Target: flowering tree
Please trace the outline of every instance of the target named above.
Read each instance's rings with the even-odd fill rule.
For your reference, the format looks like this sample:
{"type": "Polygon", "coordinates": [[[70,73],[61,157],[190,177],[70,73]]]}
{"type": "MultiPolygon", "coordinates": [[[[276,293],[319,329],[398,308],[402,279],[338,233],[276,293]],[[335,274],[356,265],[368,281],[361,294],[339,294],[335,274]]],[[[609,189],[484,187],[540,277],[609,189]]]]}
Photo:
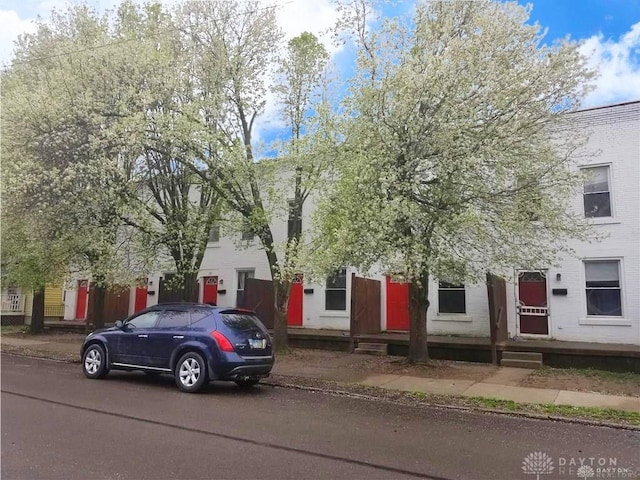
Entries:
{"type": "Polygon", "coordinates": [[[47,223],[39,221],[30,210],[24,208],[23,197],[15,195],[15,191],[7,181],[9,166],[3,168],[4,181],[2,187],[1,236],[2,286],[16,285],[33,290],[33,305],[29,333],[41,333],[44,329],[44,294],[46,284],[59,281],[67,271],[69,260],[64,243],[59,241],[51,230],[46,228],[47,223]]]}
{"type": "Polygon", "coordinates": [[[100,15],[84,6],[75,6],[53,14],[50,22],[40,22],[36,34],[24,36],[17,46],[15,60],[5,75],[3,94],[5,145],[9,147],[15,162],[11,185],[31,209],[27,211],[45,225],[55,227],[51,235],[67,246],[69,266],[91,275],[95,325],[101,325],[106,286],[116,284],[131,284],[162,264],[173,263],[183,299],[197,299],[196,276],[205,251],[209,229],[219,212],[218,195],[183,163],[192,156],[194,141],[206,141],[199,124],[191,114],[200,106],[193,101],[193,86],[189,81],[188,58],[171,15],[159,5],[138,6],[125,1],[117,10],[100,15]]]}
{"type": "Polygon", "coordinates": [[[287,207],[288,221],[287,235],[280,253],[280,260],[276,259],[278,270],[275,276],[275,305],[276,317],[274,329],[275,342],[283,348],[287,347],[287,311],[291,285],[294,278],[304,267],[303,208],[308,198],[323,182],[323,174],[331,165],[331,147],[334,143],[331,111],[326,98],[328,52],[315,36],[307,31],[289,41],[284,54],[280,59],[273,89],[277,95],[283,120],[290,131],[286,140],[279,144],[278,155],[279,168],[286,173],[275,179],[271,187],[274,192],[285,177],[291,180],[285,186],[286,198],[279,198],[279,204],[287,207]]]}
{"type": "Polygon", "coordinates": [[[132,227],[148,250],[163,258],[167,256],[176,273],[170,286],[178,290],[183,301],[198,301],[197,276],[207,245],[209,230],[220,215],[220,195],[214,190],[212,181],[204,182],[189,166],[197,156],[202,145],[213,142],[198,117],[202,108],[206,108],[206,102],[193,81],[191,52],[174,17],[159,4],[139,6],[125,2],[117,11],[113,36],[117,42],[127,42],[127,57],[119,67],[128,73],[119,79],[118,95],[125,106],[121,108],[121,119],[113,128],[114,135],[122,139],[119,155],[122,166],[128,177],[121,216],[124,223],[132,227]]]}
{"type": "MultiPolygon", "coordinates": [[[[256,1],[236,2],[213,0],[208,2],[189,2],[180,9],[179,20],[184,37],[190,42],[193,78],[199,95],[200,115],[208,141],[202,142],[199,158],[190,165],[223,198],[230,212],[259,240],[267,258],[274,286],[275,326],[275,343],[280,350],[287,347],[287,307],[291,283],[299,268],[302,208],[305,200],[316,185],[328,156],[314,155],[327,138],[322,132],[326,124],[310,122],[310,108],[317,102],[313,94],[319,87],[327,58],[326,52],[313,35],[307,33],[291,41],[280,63],[278,56],[282,42],[282,35],[276,21],[275,9],[256,1]],[[278,83],[275,90],[281,103],[286,124],[291,130],[291,139],[280,145],[278,161],[259,160],[260,146],[254,137],[256,123],[264,111],[269,82],[275,73],[278,83]],[[287,212],[291,215],[293,227],[282,240],[273,229],[275,219],[282,218],[287,212]],[[294,198],[289,213],[289,196],[294,198]]],[[[316,108],[314,119],[322,118],[316,108]]]]}
{"type": "Polygon", "coordinates": [[[317,262],[328,269],[349,263],[366,271],[375,268],[402,278],[409,282],[410,310],[409,361],[428,361],[426,326],[430,277],[450,282],[482,281],[487,271],[506,273],[516,266],[535,266],[554,261],[569,237],[585,238],[583,224],[568,208],[579,179],[571,168],[582,139],[574,132],[568,134],[565,113],[577,107],[592,77],[573,42],[565,41],[551,45],[544,44],[540,26],[528,24],[528,9],[515,4],[481,0],[473,2],[419,2],[411,19],[386,20],[375,26],[374,10],[365,0],[356,0],[342,7],[341,32],[349,33],[357,48],[357,71],[344,104],[348,120],[340,150],[340,178],[318,210],[317,262]]]}
{"type": "Polygon", "coordinates": [[[117,199],[122,180],[117,162],[117,140],[109,135],[109,126],[118,117],[108,115],[113,109],[110,78],[101,76],[103,70],[91,68],[110,57],[93,47],[109,42],[107,17],[98,15],[84,6],[74,6],[63,12],[53,12],[49,23],[38,20],[36,33],[22,36],[17,44],[13,63],[3,74],[3,146],[12,166],[8,170],[6,195],[13,200],[6,206],[11,216],[21,212],[34,231],[27,242],[42,242],[33,250],[44,252],[43,265],[36,267],[31,263],[15,263],[16,268],[26,270],[16,276],[27,278],[33,273],[48,269],[46,255],[55,248],[68,263],[65,270],[73,268],[92,274],[94,302],[94,324],[99,327],[102,323],[105,288],[114,278],[120,278],[130,270],[126,243],[119,234],[118,204],[117,199]]]}

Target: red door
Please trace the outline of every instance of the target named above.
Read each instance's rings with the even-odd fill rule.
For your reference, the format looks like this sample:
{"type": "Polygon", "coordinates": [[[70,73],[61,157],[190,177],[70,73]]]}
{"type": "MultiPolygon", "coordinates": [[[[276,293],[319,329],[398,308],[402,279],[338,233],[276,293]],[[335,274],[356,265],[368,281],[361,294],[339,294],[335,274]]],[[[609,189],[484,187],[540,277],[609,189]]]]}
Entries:
{"type": "Polygon", "coordinates": [[[388,275],[386,278],[386,308],[387,330],[395,330],[408,331],[410,323],[409,318],[409,287],[408,283],[397,282],[392,280],[388,275]]]}
{"type": "Polygon", "coordinates": [[[202,302],[212,304],[217,306],[217,293],[218,277],[216,276],[204,277],[203,294],[203,298],[202,302]]]}
{"type": "Polygon", "coordinates": [[[303,274],[297,274],[291,286],[290,294],[288,302],[287,319],[287,324],[290,326],[303,326],[303,274]]]}
{"type": "Polygon", "coordinates": [[[135,292],[134,309],[134,313],[135,313],[144,309],[147,307],[147,285],[145,280],[145,284],[141,286],[137,286],[135,292]]]}
{"type": "Polygon", "coordinates": [[[525,271],[518,274],[518,310],[521,334],[531,334],[548,335],[548,329],[547,287],[545,273],[538,271],[525,271]]]}
{"type": "Polygon", "coordinates": [[[75,319],[82,320],[86,319],[87,307],[88,281],[89,280],[80,280],[78,282],[77,297],[76,310],[75,319]]]}

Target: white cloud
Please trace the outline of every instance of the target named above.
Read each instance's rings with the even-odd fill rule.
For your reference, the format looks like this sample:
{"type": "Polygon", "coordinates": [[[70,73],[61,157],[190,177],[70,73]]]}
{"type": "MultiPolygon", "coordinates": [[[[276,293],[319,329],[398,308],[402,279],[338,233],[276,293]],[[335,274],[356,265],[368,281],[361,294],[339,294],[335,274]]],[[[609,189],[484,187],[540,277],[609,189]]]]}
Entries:
{"type": "Polygon", "coordinates": [[[12,10],[0,10],[0,24],[4,26],[0,31],[0,65],[4,65],[8,63],[12,56],[14,48],[14,42],[20,34],[35,32],[35,25],[31,19],[21,19],[16,11],[12,10]]]}
{"type": "Polygon", "coordinates": [[[595,83],[596,89],[585,98],[582,106],[595,106],[640,99],[640,22],[638,22],[625,34],[620,37],[618,41],[607,39],[601,34],[588,38],[581,47],[581,52],[590,58],[590,66],[596,68],[600,74],[595,83]]]}
{"type": "MultiPolygon", "coordinates": [[[[338,15],[332,0],[281,0],[277,12],[278,24],[284,33],[286,41],[299,35],[304,32],[310,32],[317,36],[332,56],[339,51],[339,47],[333,44],[329,30],[335,25],[338,15]]],[[[266,101],[265,110],[257,123],[254,137],[257,141],[264,140],[265,132],[269,130],[284,128],[284,123],[280,117],[276,95],[269,90],[266,95],[266,101]]]]}
{"type": "Polygon", "coordinates": [[[313,33],[322,41],[329,52],[334,54],[337,49],[330,41],[329,36],[324,34],[334,25],[337,18],[338,14],[331,0],[293,0],[280,5],[277,11],[277,15],[280,26],[284,32],[287,40],[296,36],[306,31],[313,33]]]}

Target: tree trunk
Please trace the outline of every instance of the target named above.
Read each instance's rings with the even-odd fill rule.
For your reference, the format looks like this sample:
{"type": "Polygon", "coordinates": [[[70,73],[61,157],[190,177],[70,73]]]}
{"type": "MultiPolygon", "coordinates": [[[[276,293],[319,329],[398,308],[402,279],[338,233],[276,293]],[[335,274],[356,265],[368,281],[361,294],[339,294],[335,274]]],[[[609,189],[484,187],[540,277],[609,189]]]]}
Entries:
{"type": "Polygon", "coordinates": [[[42,333],[44,330],[44,315],[45,295],[45,291],[43,286],[33,291],[32,312],[29,333],[34,334],[42,333]]]}
{"type": "Polygon", "coordinates": [[[429,276],[428,272],[424,272],[421,276],[420,280],[413,280],[409,285],[409,298],[410,324],[409,347],[408,361],[411,363],[425,363],[429,360],[427,342],[426,315],[429,304],[428,295],[429,290],[428,285],[429,276]]]}
{"type": "Polygon", "coordinates": [[[274,340],[276,351],[286,351],[288,348],[288,328],[287,323],[288,303],[291,283],[273,280],[275,302],[274,321],[274,340]]]}
{"type": "Polygon", "coordinates": [[[93,297],[92,319],[93,321],[93,329],[96,330],[104,327],[104,314],[105,306],[106,288],[102,282],[92,284],[90,293],[93,297]]]}
{"type": "Polygon", "coordinates": [[[197,273],[193,272],[194,273],[185,273],[183,276],[183,282],[181,299],[185,302],[198,302],[199,292],[197,278],[197,273]]]}

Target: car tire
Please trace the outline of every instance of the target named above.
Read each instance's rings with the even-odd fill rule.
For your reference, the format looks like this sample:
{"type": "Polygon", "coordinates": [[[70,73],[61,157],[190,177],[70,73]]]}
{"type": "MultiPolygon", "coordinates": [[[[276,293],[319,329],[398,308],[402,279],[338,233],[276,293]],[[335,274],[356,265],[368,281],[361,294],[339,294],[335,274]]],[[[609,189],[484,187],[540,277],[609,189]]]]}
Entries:
{"type": "Polygon", "coordinates": [[[105,349],[100,343],[95,343],[88,346],[85,351],[82,358],[82,367],[84,375],[88,378],[93,379],[97,379],[102,378],[107,375],[108,371],[107,359],[105,349]]]}
{"type": "Polygon", "coordinates": [[[177,363],[174,371],[174,375],[177,386],[183,391],[189,393],[193,393],[199,391],[208,381],[208,376],[206,364],[202,356],[196,352],[188,352],[181,357],[177,363]]]}
{"type": "Polygon", "coordinates": [[[243,388],[248,388],[258,384],[260,380],[259,378],[249,378],[247,379],[243,379],[233,381],[240,387],[243,388]]]}

